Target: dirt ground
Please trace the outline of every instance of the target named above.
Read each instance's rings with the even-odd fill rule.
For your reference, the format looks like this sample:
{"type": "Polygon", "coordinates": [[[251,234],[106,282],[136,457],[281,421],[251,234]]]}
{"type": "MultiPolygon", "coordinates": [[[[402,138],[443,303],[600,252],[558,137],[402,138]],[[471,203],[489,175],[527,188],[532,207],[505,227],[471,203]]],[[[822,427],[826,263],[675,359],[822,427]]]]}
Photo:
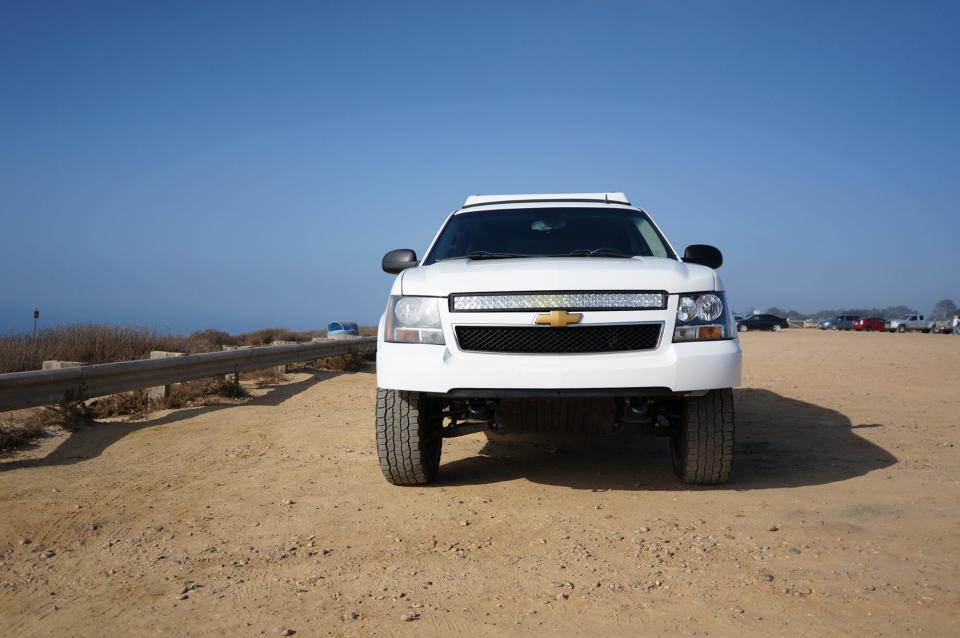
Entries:
{"type": "Polygon", "coordinates": [[[162,412],[135,423],[100,423],[0,458],[0,636],[511,635],[733,635],[848,636],[955,635],[960,609],[960,392],[960,338],[951,336],[836,333],[796,330],[744,335],[745,378],[736,395],[738,426],[733,481],[719,488],[691,489],[672,477],[666,439],[626,433],[571,445],[539,444],[488,445],[482,434],[446,441],[439,484],[402,489],[385,483],[376,462],[373,428],[374,374],[299,373],[247,403],[162,412]]]}

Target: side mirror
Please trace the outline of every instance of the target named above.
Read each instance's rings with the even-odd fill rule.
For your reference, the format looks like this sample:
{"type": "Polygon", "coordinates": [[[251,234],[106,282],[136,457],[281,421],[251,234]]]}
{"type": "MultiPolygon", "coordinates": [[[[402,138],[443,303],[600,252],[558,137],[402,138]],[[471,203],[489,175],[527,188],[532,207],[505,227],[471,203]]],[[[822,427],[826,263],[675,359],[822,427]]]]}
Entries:
{"type": "Polygon", "coordinates": [[[397,249],[387,252],[382,259],[382,268],[384,272],[391,274],[397,274],[408,268],[419,265],[415,251],[408,249],[397,249]]]}
{"type": "Polygon", "coordinates": [[[715,269],[719,268],[723,262],[722,252],[714,246],[701,244],[695,244],[687,247],[683,257],[683,262],[703,265],[715,269]]]}

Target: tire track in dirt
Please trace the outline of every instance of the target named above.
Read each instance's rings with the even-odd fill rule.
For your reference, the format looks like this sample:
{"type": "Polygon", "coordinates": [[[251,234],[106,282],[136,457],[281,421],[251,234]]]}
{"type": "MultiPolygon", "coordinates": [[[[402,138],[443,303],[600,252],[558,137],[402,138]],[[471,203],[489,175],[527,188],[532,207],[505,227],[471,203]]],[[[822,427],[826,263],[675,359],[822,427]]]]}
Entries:
{"type": "Polygon", "coordinates": [[[251,635],[291,626],[300,635],[585,635],[687,634],[880,635],[924,630],[926,635],[949,635],[960,606],[960,484],[951,478],[960,461],[956,424],[960,401],[943,379],[957,378],[960,341],[948,336],[830,334],[789,330],[745,336],[745,388],[735,393],[739,422],[734,473],[728,487],[689,489],[672,479],[665,440],[629,435],[572,443],[488,442],[481,436],[445,441],[440,484],[403,490],[387,485],[379,474],[373,435],[374,378],[368,373],[315,377],[298,372],[287,385],[262,390],[246,405],[160,412],[141,422],[99,424],[0,460],[0,633],[24,635],[169,635],[187,628],[193,635],[251,635]],[[399,615],[413,609],[420,619],[403,623],[399,615]],[[910,390],[897,381],[906,374],[910,390]]]}

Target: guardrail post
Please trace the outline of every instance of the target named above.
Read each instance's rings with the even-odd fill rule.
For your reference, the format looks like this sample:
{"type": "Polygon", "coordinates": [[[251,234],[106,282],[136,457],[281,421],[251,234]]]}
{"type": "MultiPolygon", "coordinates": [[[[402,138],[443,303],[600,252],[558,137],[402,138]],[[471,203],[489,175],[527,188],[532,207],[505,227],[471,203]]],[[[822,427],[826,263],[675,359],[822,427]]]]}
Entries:
{"type": "MultiPolygon", "coordinates": [[[[159,386],[151,387],[147,389],[147,398],[150,402],[163,400],[170,397],[171,385],[159,386]]],[[[150,351],[149,359],[160,359],[183,356],[186,353],[161,351],[150,351]]]]}
{"type": "MultiPolygon", "coordinates": [[[[235,393],[240,391],[240,372],[236,371],[225,375],[225,380],[230,383],[235,393]]],[[[228,351],[249,350],[253,346],[251,346],[222,345],[222,351],[228,351]]]]}
{"type": "MultiPolygon", "coordinates": [[[[287,364],[280,364],[282,365],[274,366],[272,369],[277,376],[282,376],[286,374],[287,370],[287,364]]],[[[273,342],[269,345],[274,346],[297,345],[299,344],[295,341],[286,341],[278,340],[273,342]]]]}
{"type": "Polygon", "coordinates": [[[87,364],[83,362],[73,361],[49,360],[45,360],[42,364],[42,370],[50,370],[68,368],[79,367],[87,364]]]}

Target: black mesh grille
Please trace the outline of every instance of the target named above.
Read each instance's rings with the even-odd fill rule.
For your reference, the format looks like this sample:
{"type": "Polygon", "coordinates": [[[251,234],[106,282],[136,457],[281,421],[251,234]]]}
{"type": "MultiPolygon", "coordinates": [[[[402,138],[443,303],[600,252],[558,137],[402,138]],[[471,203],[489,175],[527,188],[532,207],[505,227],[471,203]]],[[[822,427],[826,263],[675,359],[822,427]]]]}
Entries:
{"type": "Polygon", "coordinates": [[[625,324],[608,326],[582,326],[559,328],[524,326],[456,326],[456,332],[460,350],[508,353],[590,353],[647,350],[656,348],[660,338],[661,324],[625,324]]]}

